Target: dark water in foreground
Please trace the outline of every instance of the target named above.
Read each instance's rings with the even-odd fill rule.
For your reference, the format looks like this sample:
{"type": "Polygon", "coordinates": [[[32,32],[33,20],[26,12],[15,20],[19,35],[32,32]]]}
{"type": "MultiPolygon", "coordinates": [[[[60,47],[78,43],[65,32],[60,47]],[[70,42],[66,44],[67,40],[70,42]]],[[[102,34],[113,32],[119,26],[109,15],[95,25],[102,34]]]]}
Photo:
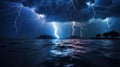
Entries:
{"type": "Polygon", "coordinates": [[[6,40],[0,41],[0,67],[120,67],[120,40],[82,40],[72,39],[70,40],[6,40]]]}

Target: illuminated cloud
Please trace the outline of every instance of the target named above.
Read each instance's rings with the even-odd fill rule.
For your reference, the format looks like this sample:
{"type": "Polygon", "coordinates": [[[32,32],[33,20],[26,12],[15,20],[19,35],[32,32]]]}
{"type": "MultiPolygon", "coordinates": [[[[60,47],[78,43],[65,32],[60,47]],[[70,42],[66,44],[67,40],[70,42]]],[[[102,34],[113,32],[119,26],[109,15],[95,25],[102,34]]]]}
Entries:
{"type": "MultiPolygon", "coordinates": [[[[59,26],[59,24],[56,25],[56,22],[59,23],[64,23],[68,22],[69,24],[70,30],[74,30],[73,31],[72,35],[74,35],[74,31],[77,29],[74,29],[74,24],[75,23],[71,24],[74,20],[76,24],[82,24],[84,25],[79,25],[79,31],[81,31],[82,30],[83,37],[84,35],[85,34],[91,32],[87,30],[83,30],[83,27],[85,27],[87,29],[94,29],[95,32],[99,30],[95,30],[96,25],[94,24],[102,25],[112,30],[114,28],[118,28],[118,25],[117,27],[113,27],[117,24],[114,23],[119,23],[119,20],[115,21],[112,21],[120,18],[120,1],[118,0],[1,0],[0,3],[0,8],[1,8],[0,12],[2,13],[0,17],[0,19],[5,23],[1,24],[1,27],[5,25],[6,23],[4,22],[9,22],[13,24],[9,24],[7,24],[12,26],[11,28],[13,29],[13,25],[14,27],[14,31],[16,28],[16,33],[21,28],[20,24],[24,24],[28,22],[38,23],[39,27],[44,27],[43,24],[51,22],[56,21],[55,24],[53,24],[54,29],[55,28],[59,26]],[[13,16],[9,18],[11,19],[5,20],[5,18],[7,18],[9,17],[7,16],[13,16]],[[111,19],[110,17],[112,17],[112,20],[111,19]],[[95,25],[91,25],[92,24],[93,24],[95,25]],[[91,26],[89,27],[90,24],[91,26]],[[13,23],[14,22],[14,26],[13,23]]],[[[56,33],[55,36],[57,36],[57,38],[61,37],[56,35],[60,34],[58,33],[56,33]]],[[[29,26],[30,23],[26,24],[29,26]]],[[[56,30],[58,30],[57,32],[60,30],[58,29],[56,30]]],[[[71,36],[71,31],[70,34],[71,36]]],[[[25,24],[24,26],[26,26],[25,24]]],[[[5,29],[7,29],[6,27],[5,29]]]]}
{"type": "MultiPolygon", "coordinates": [[[[62,22],[71,21],[89,21],[89,19],[94,18],[92,17],[99,18],[114,17],[112,16],[116,17],[120,16],[120,7],[119,9],[120,5],[119,6],[120,2],[119,0],[64,0],[66,1],[60,0],[9,0],[9,2],[15,2],[23,4],[26,8],[27,7],[31,8],[31,10],[39,14],[46,14],[47,16],[47,21],[51,22],[52,21],[64,21],[62,22]],[[93,14],[94,12],[94,16],[92,13],[93,16],[91,16],[90,12],[88,12],[90,9],[91,7],[93,14]],[[89,6],[89,9],[86,8],[89,6]],[[82,10],[87,9],[84,11],[82,10]]],[[[4,2],[8,2],[8,0],[1,0],[4,2]]]]}

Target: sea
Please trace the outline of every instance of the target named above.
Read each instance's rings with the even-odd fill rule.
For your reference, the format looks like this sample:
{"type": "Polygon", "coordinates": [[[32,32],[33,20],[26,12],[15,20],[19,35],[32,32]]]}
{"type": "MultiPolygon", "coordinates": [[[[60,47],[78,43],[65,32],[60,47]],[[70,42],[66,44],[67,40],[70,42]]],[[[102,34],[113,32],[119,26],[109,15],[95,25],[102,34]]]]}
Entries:
{"type": "Polygon", "coordinates": [[[120,40],[113,40],[105,39],[107,40],[97,39],[99,40],[93,39],[34,39],[32,40],[0,40],[0,67],[120,67],[120,40]]]}

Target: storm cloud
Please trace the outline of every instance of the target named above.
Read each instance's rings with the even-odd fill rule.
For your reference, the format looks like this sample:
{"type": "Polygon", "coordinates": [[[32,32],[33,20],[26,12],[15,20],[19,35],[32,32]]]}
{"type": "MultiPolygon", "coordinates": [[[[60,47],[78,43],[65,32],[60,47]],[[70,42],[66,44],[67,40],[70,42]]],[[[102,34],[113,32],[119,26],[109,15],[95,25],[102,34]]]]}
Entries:
{"type": "Polygon", "coordinates": [[[4,0],[2,1],[10,2],[14,2],[23,4],[25,7],[34,8],[35,8],[35,12],[39,14],[45,14],[47,17],[47,21],[53,21],[53,20],[65,22],[66,21],[87,21],[91,19],[92,17],[93,19],[93,12],[94,14],[93,10],[85,3],[90,2],[92,4],[94,4],[94,6],[92,6],[95,10],[96,13],[95,18],[103,18],[103,19],[107,17],[119,17],[120,15],[120,1],[118,0],[4,0]]]}
{"type": "MultiPolygon", "coordinates": [[[[73,21],[81,25],[81,24],[85,24],[82,26],[76,26],[75,29],[77,31],[82,32],[84,38],[85,37],[89,37],[93,36],[98,33],[104,33],[105,31],[109,31],[113,30],[120,31],[119,27],[120,17],[120,0],[0,0],[0,9],[1,7],[0,14],[0,21],[1,21],[0,25],[0,29],[2,33],[0,33],[0,37],[7,36],[11,35],[11,37],[18,37],[16,36],[23,37],[28,37],[26,36],[34,37],[39,35],[42,34],[54,35],[54,30],[52,24],[52,22],[56,22],[54,23],[58,24],[59,32],[63,32],[67,36],[71,35],[72,29],[72,23],[73,21]],[[44,19],[45,21],[43,25],[40,15],[45,17],[44,19]],[[16,34],[15,31],[16,30],[15,26],[17,26],[18,32],[20,34],[16,34]],[[68,31],[69,29],[69,33],[67,33],[68,31]],[[50,28],[52,30],[49,30],[50,28]],[[20,17],[19,15],[20,13],[20,17]],[[32,34],[31,32],[32,30],[32,34]],[[49,31],[49,34],[48,32],[49,31]]],[[[78,33],[74,35],[81,35],[81,33],[78,33]]]]}

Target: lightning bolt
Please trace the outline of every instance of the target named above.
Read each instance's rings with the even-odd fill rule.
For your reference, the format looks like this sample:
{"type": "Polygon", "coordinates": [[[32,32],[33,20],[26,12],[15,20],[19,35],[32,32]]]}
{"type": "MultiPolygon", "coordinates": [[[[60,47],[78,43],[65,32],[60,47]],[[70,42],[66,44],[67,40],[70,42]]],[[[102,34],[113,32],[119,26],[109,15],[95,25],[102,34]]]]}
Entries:
{"type": "Polygon", "coordinates": [[[76,1],[77,4],[77,1],[76,0],[71,0],[67,3],[71,4],[69,5],[72,6],[72,12],[70,8],[67,9],[71,11],[71,12],[69,16],[70,16],[71,19],[73,13],[77,11],[76,7],[75,6],[74,1],[76,1]]]}
{"type": "Polygon", "coordinates": [[[57,22],[53,22],[52,24],[54,28],[55,29],[54,34],[55,35],[58,40],[59,38],[58,33],[57,35],[58,29],[56,23],[57,22]]]}
{"type": "MultiPolygon", "coordinates": [[[[80,27],[81,31],[80,29],[80,36],[81,38],[83,34],[82,30],[83,32],[83,28],[84,24],[77,22],[77,23],[73,21],[72,24],[72,36],[76,35],[75,34],[75,26],[76,26],[80,27]]],[[[74,2],[75,1],[77,5],[78,4],[79,5],[77,1],[77,0],[71,0],[69,1],[70,5],[72,5],[73,8],[70,15],[71,18],[71,15],[75,12],[77,12],[77,9],[74,2]]],[[[91,4],[91,6],[94,12],[94,16],[95,16],[95,12],[96,13],[94,8],[91,4]]],[[[90,3],[87,3],[87,5],[90,5],[90,3]]]]}
{"type": "Polygon", "coordinates": [[[102,21],[105,22],[107,25],[108,29],[105,30],[105,32],[110,28],[109,19],[110,18],[106,18],[102,21]]]}
{"type": "MultiPolygon", "coordinates": [[[[11,3],[0,2],[6,4],[7,5],[11,8],[16,8],[15,11],[5,14],[2,16],[0,17],[3,17],[14,14],[17,12],[17,15],[15,19],[14,24],[16,34],[18,34],[18,31],[17,24],[18,26],[17,21],[21,16],[22,7],[24,7],[22,5],[18,3],[14,3],[10,2],[11,3]]],[[[4,10],[8,10],[10,9],[6,9],[4,10]]]]}
{"type": "Polygon", "coordinates": [[[80,27],[81,31],[80,29],[80,37],[84,36],[83,35],[83,28],[84,30],[83,26],[85,26],[85,24],[78,22],[77,22],[76,26],[80,27]]]}
{"type": "Polygon", "coordinates": [[[40,19],[42,23],[41,24],[41,28],[45,22],[45,15],[43,14],[39,14],[39,18],[37,19],[41,18],[40,19]]]}
{"type": "Polygon", "coordinates": [[[73,20],[72,25],[72,36],[75,35],[75,28],[73,27],[77,26],[80,27],[81,31],[80,29],[80,37],[84,36],[83,35],[83,32],[82,32],[84,28],[82,27],[86,25],[85,24],[78,22],[74,22],[73,20]]]}
{"type": "Polygon", "coordinates": [[[17,18],[16,16],[14,23],[16,32],[17,35],[18,33],[17,21],[21,15],[22,8],[20,8],[18,12],[17,18]]]}
{"type": "Polygon", "coordinates": [[[92,8],[93,12],[93,18],[94,18],[96,14],[95,7],[94,9],[95,4],[90,2],[86,2],[87,6],[92,8]]]}
{"type": "Polygon", "coordinates": [[[105,21],[109,29],[110,27],[109,22],[109,18],[107,18],[102,21],[105,21]]]}
{"type": "Polygon", "coordinates": [[[83,35],[83,31],[82,33],[83,30],[83,28],[82,24],[77,25],[79,26],[81,30],[80,31],[80,37],[84,36],[83,35]]]}
{"type": "Polygon", "coordinates": [[[75,32],[74,25],[75,27],[75,22],[73,20],[72,25],[72,36],[74,36],[75,32]]]}
{"type": "MultiPolygon", "coordinates": [[[[2,3],[9,6],[9,9],[5,9],[1,10],[0,11],[5,11],[10,10],[10,8],[16,9],[15,10],[6,14],[0,16],[0,17],[4,17],[10,15],[17,13],[17,15],[14,21],[14,26],[16,34],[18,34],[18,20],[20,17],[22,21],[22,17],[21,14],[21,13],[24,6],[23,5],[19,3],[7,2],[0,1],[0,3],[2,3]]],[[[36,19],[33,20],[39,19],[42,23],[41,22],[41,26],[44,24],[45,20],[45,15],[43,14],[39,14],[35,13],[35,8],[29,8],[36,16],[35,15],[36,19]]],[[[27,19],[23,19],[24,20],[30,20],[34,18],[29,18],[27,19]]]]}
{"type": "Polygon", "coordinates": [[[76,9],[75,5],[73,1],[73,0],[70,0],[71,5],[72,3],[73,9],[77,10],[76,9]]]}
{"type": "MultiPolygon", "coordinates": [[[[95,8],[95,4],[90,2],[86,2],[87,6],[92,8],[94,14],[92,19],[95,19],[96,13],[94,6],[95,8]]],[[[106,24],[109,30],[110,26],[109,21],[110,18],[105,18],[104,20],[100,20],[105,23],[106,23],[106,24]]],[[[108,29],[104,30],[107,31],[107,30],[108,29]]]]}
{"type": "MultiPolygon", "coordinates": [[[[70,15],[70,19],[72,16],[71,15],[78,10],[76,8],[74,2],[75,1],[76,1],[76,3],[79,3],[75,0],[74,1],[72,0],[71,0],[67,3],[71,4],[69,5],[72,6],[73,9],[72,10],[70,15]]],[[[73,20],[72,25],[72,36],[76,35],[75,34],[75,28],[74,28],[76,24],[75,23],[73,20]]]]}

